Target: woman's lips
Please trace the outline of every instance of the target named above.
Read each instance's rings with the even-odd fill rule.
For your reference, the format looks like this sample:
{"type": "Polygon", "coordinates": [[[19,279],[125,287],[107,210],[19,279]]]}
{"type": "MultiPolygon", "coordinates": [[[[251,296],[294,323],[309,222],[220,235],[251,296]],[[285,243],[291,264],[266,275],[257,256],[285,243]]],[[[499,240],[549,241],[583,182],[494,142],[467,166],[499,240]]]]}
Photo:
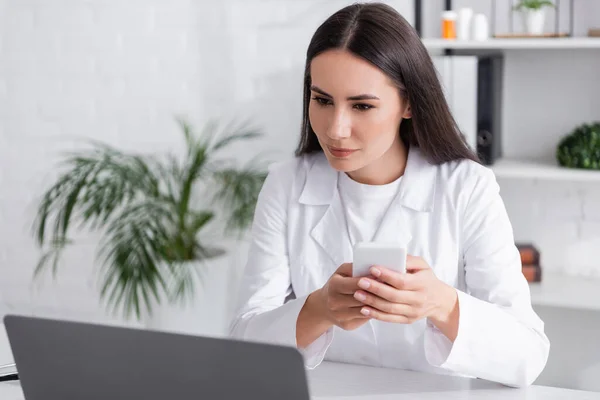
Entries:
{"type": "Polygon", "coordinates": [[[328,149],[331,154],[336,157],[340,158],[344,158],[349,156],[356,151],[358,151],[356,149],[338,148],[328,146],[328,149]]]}

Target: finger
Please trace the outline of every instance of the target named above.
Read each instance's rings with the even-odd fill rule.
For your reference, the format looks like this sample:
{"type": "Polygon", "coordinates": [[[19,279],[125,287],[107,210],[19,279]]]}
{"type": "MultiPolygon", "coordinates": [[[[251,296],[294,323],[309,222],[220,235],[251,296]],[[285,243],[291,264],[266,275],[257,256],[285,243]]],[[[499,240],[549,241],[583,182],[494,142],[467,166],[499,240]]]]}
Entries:
{"type": "MultiPolygon", "coordinates": [[[[367,278],[361,278],[358,283],[358,287],[363,290],[371,293],[386,300],[396,303],[402,303],[411,302],[417,299],[418,295],[414,294],[412,295],[402,292],[409,292],[413,290],[409,289],[399,289],[386,282],[379,282],[375,280],[367,278]]],[[[403,284],[402,287],[408,286],[403,284]]]]}
{"type": "Polygon", "coordinates": [[[328,305],[330,309],[334,310],[338,310],[345,309],[352,307],[359,307],[363,304],[357,299],[353,295],[345,294],[335,294],[330,296],[328,305]]]}
{"type": "Polygon", "coordinates": [[[416,271],[425,269],[429,269],[430,267],[427,263],[423,258],[409,255],[407,256],[406,267],[407,271],[416,271]]]}
{"type": "Polygon", "coordinates": [[[353,295],[358,288],[358,281],[362,278],[358,277],[346,277],[338,276],[331,280],[331,286],[334,292],[337,293],[345,294],[349,295],[353,295]]]}
{"type": "Polygon", "coordinates": [[[395,314],[387,313],[377,309],[367,306],[366,306],[361,309],[361,313],[366,316],[373,319],[385,322],[399,323],[406,324],[410,324],[422,318],[420,317],[403,315],[399,314],[395,314]]]}
{"type": "Polygon", "coordinates": [[[417,285],[419,278],[411,274],[402,273],[380,266],[375,266],[370,269],[371,274],[376,277],[378,281],[385,283],[391,286],[396,289],[403,290],[416,290],[421,287],[417,285]]]}
{"type": "Polygon", "coordinates": [[[361,289],[388,301],[399,303],[399,299],[397,295],[399,290],[383,282],[379,282],[375,280],[367,278],[361,278],[357,285],[361,289]]]}
{"type": "Polygon", "coordinates": [[[404,291],[398,290],[394,296],[395,298],[394,300],[390,300],[366,291],[359,290],[354,293],[354,298],[362,303],[372,305],[384,311],[388,311],[374,304],[379,299],[382,301],[387,302],[394,304],[404,305],[414,307],[421,307],[423,304],[423,296],[420,292],[414,291],[404,291]]]}
{"type": "Polygon", "coordinates": [[[354,319],[370,319],[371,317],[362,313],[361,311],[364,307],[364,305],[361,306],[348,308],[334,313],[335,317],[338,321],[346,321],[354,319]]]}
{"type": "Polygon", "coordinates": [[[395,303],[374,295],[366,292],[357,291],[354,296],[356,300],[358,300],[365,304],[383,312],[393,314],[402,314],[409,307],[408,305],[395,303]]]}

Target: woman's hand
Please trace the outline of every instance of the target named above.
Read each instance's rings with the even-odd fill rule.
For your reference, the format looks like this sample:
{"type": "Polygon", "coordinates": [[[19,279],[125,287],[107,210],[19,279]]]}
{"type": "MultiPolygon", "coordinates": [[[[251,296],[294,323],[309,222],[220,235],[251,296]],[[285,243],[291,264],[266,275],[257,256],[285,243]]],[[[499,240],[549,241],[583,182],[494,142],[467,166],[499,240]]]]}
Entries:
{"type": "Polygon", "coordinates": [[[372,267],[370,271],[374,278],[364,277],[359,280],[358,285],[362,290],[357,290],[353,297],[364,305],[361,309],[363,315],[382,321],[409,324],[426,317],[439,328],[450,340],[454,340],[457,334],[458,324],[458,297],[455,289],[441,281],[437,278],[427,263],[421,257],[407,256],[407,274],[401,273],[379,266],[372,267]]]}
{"type": "Polygon", "coordinates": [[[347,263],[340,266],[319,292],[319,298],[322,310],[326,319],[335,325],[345,330],[354,330],[368,322],[370,317],[360,313],[364,303],[359,301],[354,297],[354,293],[358,290],[357,284],[360,278],[358,277],[352,277],[352,263],[347,263]]]}
{"type": "Polygon", "coordinates": [[[361,313],[362,303],[352,296],[358,289],[357,282],[361,279],[352,277],[352,263],[347,263],[340,266],[329,279],[323,287],[315,291],[308,296],[305,303],[298,316],[296,328],[296,340],[298,348],[304,348],[312,343],[325,332],[334,325],[346,330],[354,330],[368,322],[370,318],[361,313]]]}

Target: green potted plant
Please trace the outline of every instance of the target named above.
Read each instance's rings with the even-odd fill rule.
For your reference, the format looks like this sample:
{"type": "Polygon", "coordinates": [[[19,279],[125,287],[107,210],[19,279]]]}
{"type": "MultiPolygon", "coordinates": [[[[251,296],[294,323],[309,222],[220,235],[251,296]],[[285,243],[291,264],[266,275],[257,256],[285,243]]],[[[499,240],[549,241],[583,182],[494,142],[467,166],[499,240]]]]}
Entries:
{"type": "Polygon", "coordinates": [[[594,122],[596,123],[582,124],[576,127],[567,135],[561,139],[557,146],[556,153],[556,157],[559,165],[570,168],[600,170],[600,122],[594,122]]]}
{"type": "Polygon", "coordinates": [[[553,2],[545,0],[522,0],[514,6],[514,10],[520,11],[523,18],[523,22],[527,33],[533,35],[540,35],[543,33],[545,20],[545,11],[547,7],[555,7],[553,2]]]}
{"type": "Polygon", "coordinates": [[[100,296],[111,309],[142,320],[163,305],[179,305],[193,297],[198,269],[227,254],[213,228],[225,236],[238,238],[250,225],[258,195],[266,175],[263,163],[255,159],[240,167],[223,156],[223,151],[236,142],[244,142],[261,136],[256,130],[230,125],[223,128],[216,122],[208,123],[198,135],[185,120],[179,120],[185,143],[185,154],[179,157],[172,153],[157,155],[130,154],[101,142],[91,142],[90,147],[65,155],[59,176],[44,193],[38,206],[34,226],[36,241],[43,251],[35,272],[36,277],[49,268],[56,273],[65,248],[73,243],[74,228],[100,232],[101,238],[96,256],[100,264],[100,296]]]}

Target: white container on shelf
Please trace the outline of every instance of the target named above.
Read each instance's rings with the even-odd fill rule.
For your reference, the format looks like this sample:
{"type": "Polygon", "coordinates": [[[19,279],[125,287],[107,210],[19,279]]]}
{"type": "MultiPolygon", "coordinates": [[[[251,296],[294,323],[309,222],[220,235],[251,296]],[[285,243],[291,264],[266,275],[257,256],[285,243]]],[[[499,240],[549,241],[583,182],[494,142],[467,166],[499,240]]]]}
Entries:
{"type": "Polygon", "coordinates": [[[457,38],[460,40],[470,40],[471,38],[473,10],[470,8],[461,8],[458,13],[458,17],[457,38]]]}
{"type": "Polygon", "coordinates": [[[479,13],[473,17],[472,28],[472,39],[478,41],[484,41],[489,39],[489,25],[488,20],[485,14],[479,13]]]}

